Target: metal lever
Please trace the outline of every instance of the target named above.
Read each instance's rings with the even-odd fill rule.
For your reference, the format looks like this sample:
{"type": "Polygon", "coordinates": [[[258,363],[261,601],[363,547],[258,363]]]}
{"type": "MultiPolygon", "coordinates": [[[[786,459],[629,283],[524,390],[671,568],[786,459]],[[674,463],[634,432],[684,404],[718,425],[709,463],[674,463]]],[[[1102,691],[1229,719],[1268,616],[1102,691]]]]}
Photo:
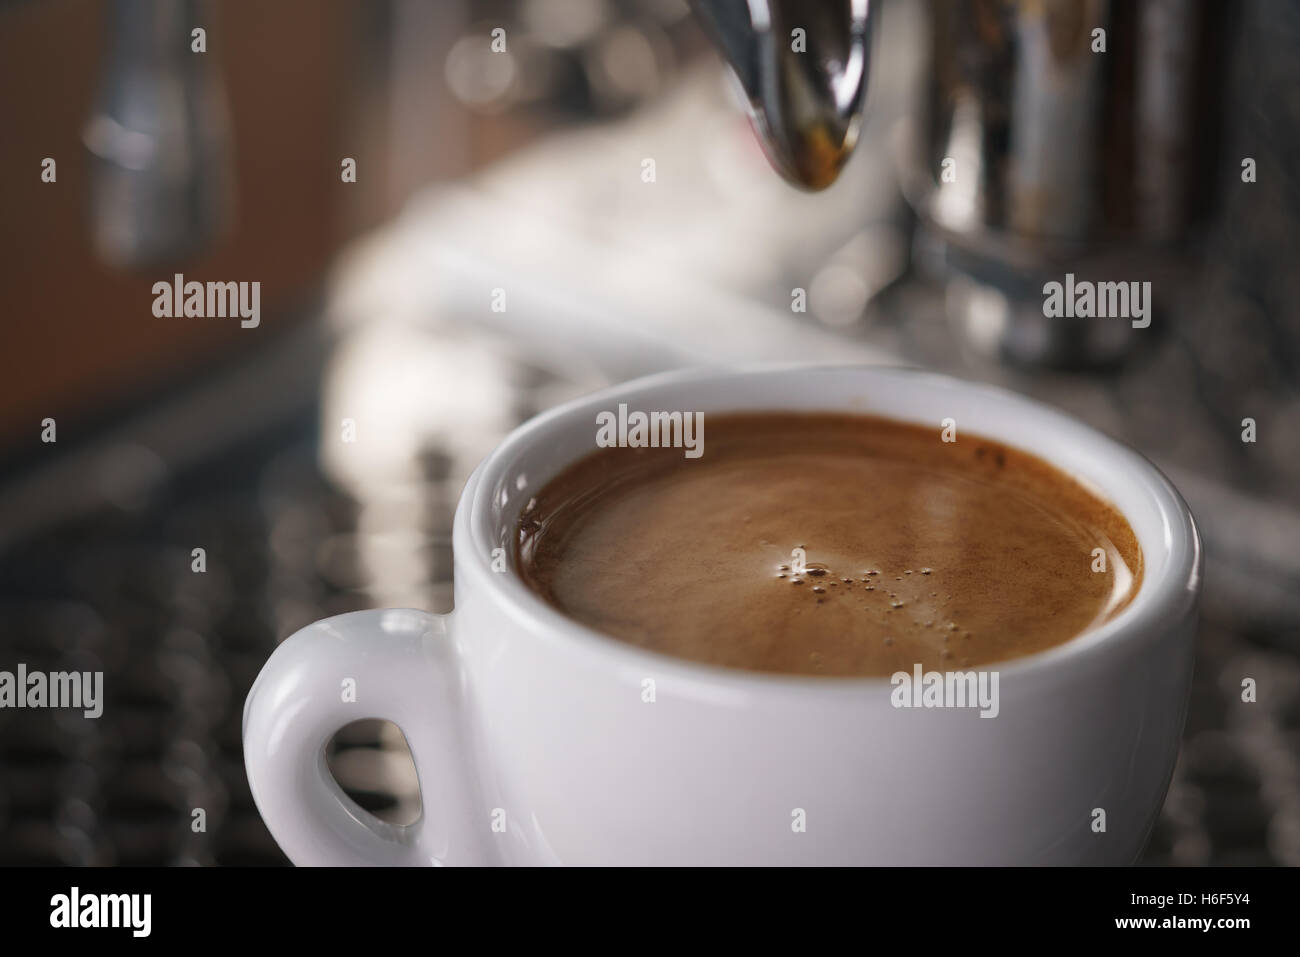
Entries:
{"type": "Polygon", "coordinates": [[[231,201],[231,173],[228,155],[228,124],[224,93],[211,52],[192,52],[191,30],[212,25],[202,0],[114,0],[109,11],[110,38],[95,111],[84,129],[83,139],[92,156],[93,237],[99,256],[114,267],[135,268],[184,259],[212,243],[228,224],[231,201]]]}

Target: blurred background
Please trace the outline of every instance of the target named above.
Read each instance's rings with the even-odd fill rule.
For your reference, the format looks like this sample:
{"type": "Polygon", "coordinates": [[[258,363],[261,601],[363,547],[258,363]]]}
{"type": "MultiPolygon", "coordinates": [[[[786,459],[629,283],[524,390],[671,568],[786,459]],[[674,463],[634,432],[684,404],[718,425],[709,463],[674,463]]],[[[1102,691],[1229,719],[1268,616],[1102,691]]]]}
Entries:
{"type": "MultiPolygon", "coordinates": [[[[839,3],[774,4],[776,41],[747,31],[743,3],[672,0],[283,0],[254,4],[164,0],[3,0],[0,12],[0,669],[103,670],[105,714],[0,709],[0,864],[286,864],[248,796],[239,734],[243,696],[276,643],[321,616],[385,604],[451,609],[450,519],[464,478],[509,429],[534,413],[603,384],[680,365],[772,359],[907,363],[1006,386],[1061,407],[1144,452],[1174,479],[1200,521],[1207,548],[1205,605],[1193,699],[1175,779],[1143,864],[1300,864],[1300,275],[1293,264],[1300,241],[1300,8],[1288,0],[873,1],[870,76],[857,149],[825,191],[798,189],[764,158],[845,129],[815,112],[818,90],[851,100],[853,35],[839,3]],[[1153,323],[1043,318],[1042,284],[1069,271],[1082,279],[1152,282],[1153,323]],[[152,285],[185,280],[261,283],[261,320],[154,317],[152,285]],[[791,74],[783,37],[806,13],[810,57],[833,75],[791,74]],[[756,93],[765,147],[752,131],[744,88],[756,93]],[[783,98],[755,81],[766,69],[787,80],[783,98]],[[1258,682],[1258,702],[1240,702],[1245,677],[1258,682]],[[192,572],[193,548],[205,549],[206,572],[192,572]]],[[[362,721],[339,733],[329,752],[334,775],[364,807],[399,823],[419,815],[413,771],[397,728],[362,721]]]]}

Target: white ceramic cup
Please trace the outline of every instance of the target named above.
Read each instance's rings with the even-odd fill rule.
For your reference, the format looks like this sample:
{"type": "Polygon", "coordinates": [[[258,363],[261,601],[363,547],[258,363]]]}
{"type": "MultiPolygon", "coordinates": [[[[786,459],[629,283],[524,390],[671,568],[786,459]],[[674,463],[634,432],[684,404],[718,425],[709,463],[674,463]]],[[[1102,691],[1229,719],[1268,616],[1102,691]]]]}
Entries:
{"type": "Polygon", "coordinates": [[[302,629],[276,649],[248,695],[242,728],[252,794],[274,838],[299,865],[574,864],[1119,864],[1135,861],[1162,805],[1178,749],[1191,676],[1202,551],[1192,517],[1174,487],[1144,458],[1065,415],[1008,392],[913,370],[837,366],[678,372],[626,384],[544,413],[512,433],[469,478],[454,520],[455,611],[442,617],[415,610],[372,610],[337,616],[302,629]],[[568,619],[529,591],[513,569],[493,571],[493,549],[511,554],[516,518],[531,496],[563,467],[595,449],[596,415],[621,403],[633,410],[699,410],[707,414],[738,410],[828,410],[872,413],[931,427],[955,419],[959,442],[980,434],[1034,452],[1108,499],[1126,515],[1144,551],[1145,578],[1133,602],[1106,624],[1046,651],[989,668],[999,671],[999,714],[989,721],[970,709],[895,709],[889,679],[782,676],[710,667],[634,648],[568,619]],[[418,771],[423,811],[417,823],[400,827],[380,822],[346,797],[326,769],[325,748],[334,731],[359,718],[387,718],[403,729],[418,771]],[[355,701],[344,701],[344,679],[355,681],[355,701]]]}

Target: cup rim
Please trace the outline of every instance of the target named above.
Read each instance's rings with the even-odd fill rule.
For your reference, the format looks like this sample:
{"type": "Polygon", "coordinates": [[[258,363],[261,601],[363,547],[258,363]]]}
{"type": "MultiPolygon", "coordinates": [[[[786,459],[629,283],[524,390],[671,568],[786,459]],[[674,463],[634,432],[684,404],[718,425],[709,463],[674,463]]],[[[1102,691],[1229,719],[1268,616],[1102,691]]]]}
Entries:
{"type": "MultiPolygon", "coordinates": [[[[578,397],[535,416],[514,429],[470,475],[455,513],[453,541],[457,594],[463,587],[483,588],[506,613],[536,637],[577,652],[600,657],[615,667],[632,668],[700,688],[725,688],[739,692],[780,690],[817,696],[889,689],[891,676],[804,675],[755,671],[694,661],[631,645],[565,615],[527,587],[515,568],[505,575],[492,571],[490,555],[501,544],[494,536],[489,495],[501,468],[562,423],[585,410],[608,407],[646,390],[718,379],[855,371],[870,377],[921,379],[1033,409],[1039,414],[1085,434],[1130,468],[1147,474],[1147,488],[1158,511],[1169,558],[1162,576],[1152,582],[1146,574],[1136,597],[1112,619],[1049,648],[1027,655],[955,670],[963,672],[997,671],[1000,679],[1061,673],[1061,668],[1096,660],[1159,634],[1189,613],[1196,603],[1203,567],[1202,542],[1191,511],[1173,484],[1149,459],[1128,445],[1047,404],[1002,387],[968,381],[917,367],[852,363],[796,362],[788,363],[755,363],[678,369],[629,380],[578,397]]],[[[1020,447],[1013,439],[991,433],[986,437],[1020,447]]],[[[733,412],[765,410],[738,402],[733,412]]],[[[1062,469],[1061,463],[1030,449],[1050,464],[1062,469]]],[[[782,410],[778,401],[768,411],[782,410]]]]}

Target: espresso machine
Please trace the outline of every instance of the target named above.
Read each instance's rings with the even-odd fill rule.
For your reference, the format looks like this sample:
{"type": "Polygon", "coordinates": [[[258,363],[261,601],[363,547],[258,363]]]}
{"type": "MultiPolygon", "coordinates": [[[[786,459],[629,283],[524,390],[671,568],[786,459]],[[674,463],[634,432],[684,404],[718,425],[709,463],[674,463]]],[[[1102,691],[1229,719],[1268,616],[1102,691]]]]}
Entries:
{"type": "MultiPolygon", "coordinates": [[[[0,496],[0,596],[10,614],[9,659],[101,667],[120,697],[97,726],[0,722],[0,855],[7,863],[284,863],[256,812],[243,775],[238,704],[277,641],[324,615],[383,605],[451,610],[451,509],[470,470],[519,421],[598,386],[682,365],[785,361],[907,364],[1008,387],[1056,406],[1142,451],[1169,475],[1192,507],[1207,544],[1204,620],[1183,753],[1144,864],[1300,863],[1300,560],[1300,323],[1293,253],[1300,241],[1298,12],[1287,0],[932,0],[381,0],[328,6],[343,25],[312,33],[318,5],[214,5],[195,0],[116,0],[106,8],[97,76],[69,125],[89,160],[83,238],[107,270],[185,269],[238,225],[304,217],[323,204],[302,194],[286,216],[283,181],[319,178],[345,203],[377,202],[331,258],[318,292],[277,338],[231,337],[251,347],[239,362],[183,384],[95,441],[9,477],[0,496]],[[1043,287],[1070,274],[1080,281],[1150,281],[1155,304],[1151,324],[1046,316],[1043,287]],[[347,96],[256,124],[251,103],[312,68],[301,97],[348,68],[347,96]],[[285,160],[265,143],[294,119],[318,134],[249,200],[241,185],[285,160]],[[206,577],[188,574],[192,545],[226,556],[206,577]],[[364,417],[364,455],[340,443],[339,421],[364,417]],[[335,157],[364,150],[358,183],[342,185],[335,157]],[[198,22],[208,28],[206,58],[176,56],[198,22]],[[1243,715],[1237,704],[1242,676],[1259,678],[1261,703],[1243,715]],[[330,61],[330,35],[366,47],[330,61]],[[251,23],[295,42],[254,43],[251,23]],[[355,129],[324,122],[357,105],[355,129]],[[191,808],[207,809],[208,831],[190,828],[191,808]]],[[[337,735],[327,755],[335,779],[362,807],[398,824],[418,816],[418,787],[400,730],[362,721],[337,735]]],[[[9,17],[70,14],[69,5],[5,4],[9,17]]],[[[285,245],[259,254],[259,270],[293,258],[285,245]]]]}
{"type": "MultiPolygon", "coordinates": [[[[1135,276],[1167,278],[1180,247],[1211,207],[1228,13],[1221,5],[1193,0],[1163,0],[1134,4],[1071,0],[1028,3],[996,1],[929,5],[930,51],[924,110],[904,147],[901,184],[923,225],[924,257],[950,281],[955,329],[971,346],[1022,364],[1087,369],[1122,361],[1139,344],[1132,326],[1121,323],[1063,323],[1044,316],[1042,286],[1070,271],[1081,280],[1135,276]]],[[[797,187],[820,190],[833,182],[858,139],[870,70],[872,29],[880,4],[873,2],[793,4],[775,0],[695,0],[693,5],[744,89],[754,129],[775,169],[797,187]]]]}

